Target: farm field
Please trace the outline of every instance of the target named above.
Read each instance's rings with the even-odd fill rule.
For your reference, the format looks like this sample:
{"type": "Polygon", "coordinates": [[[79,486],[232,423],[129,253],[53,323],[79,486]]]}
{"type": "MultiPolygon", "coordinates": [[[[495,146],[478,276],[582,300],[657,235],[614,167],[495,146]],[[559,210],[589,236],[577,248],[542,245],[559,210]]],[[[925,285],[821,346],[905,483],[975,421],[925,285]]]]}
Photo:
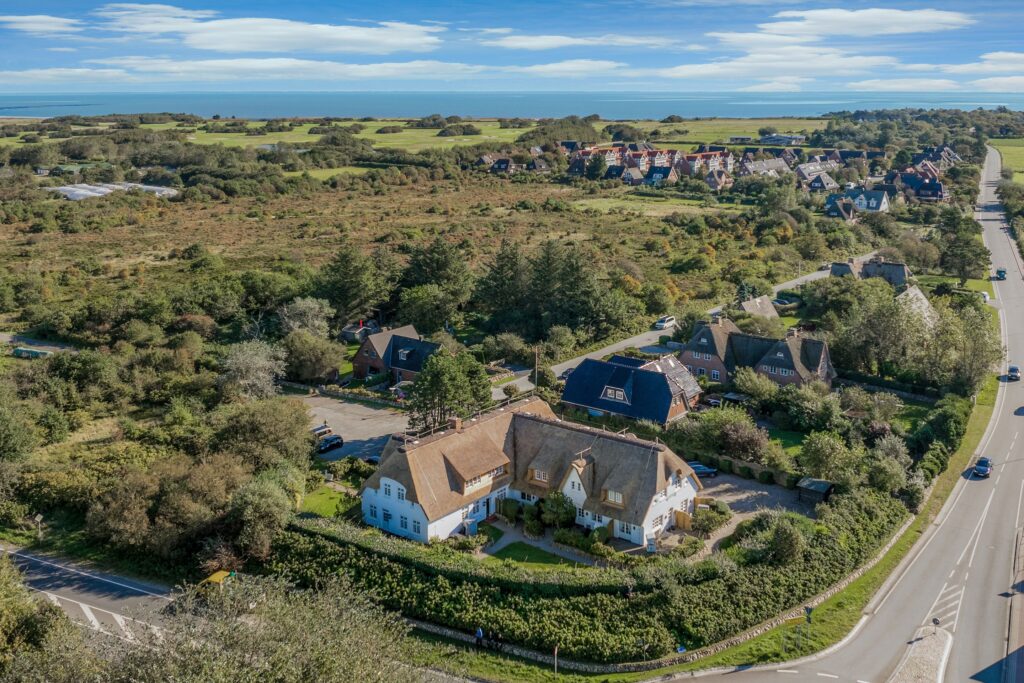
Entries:
{"type": "Polygon", "coordinates": [[[662,123],[650,120],[630,122],[643,129],[650,130],[658,128],[667,133],[675,129],[684,129],[688,132],[684,135],[670,133],[658,139],[658,146],[664,146],[671,142],[701,143],[716,142],[727,142],[731,136],[748,136],[757,137],[759,128],[774,127],[781,133],[794,133],[824,129],[829,120],[821,118],[766,118],[764,119],[706,119],[688,120],[678,123],[662,123]]]}
{"type": "Polygon", "coordinates": [[[1024,184],[1024,138],[1007,138],[991,140],[991,144],[999,150],[1003,160],[1003,167],[1014,170],[1014,180],[1015,182],[1024,184]]]}
{"type": "Polygon", "coordinates": [[[306,174],[313,178],[320,180],[327,180],[338,175],[361,175],[367,173],[371,168],[363,167],[345,166],[347,167],[340,167],[317,169],[311,169],[299,171],[287,171],[282,174],[288,177],[297,177],[306,174]]]}

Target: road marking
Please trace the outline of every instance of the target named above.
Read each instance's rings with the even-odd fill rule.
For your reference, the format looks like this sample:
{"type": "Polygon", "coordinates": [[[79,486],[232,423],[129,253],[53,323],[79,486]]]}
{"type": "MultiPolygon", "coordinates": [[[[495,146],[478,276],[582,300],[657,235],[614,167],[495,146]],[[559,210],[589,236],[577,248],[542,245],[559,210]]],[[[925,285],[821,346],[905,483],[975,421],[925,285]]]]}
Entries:
{"type": "Polygon", "coordinates": [[[49,593],[45,593],[50,602],[59,607],[60,607],[60,602],[56,595],[49,593]]]}
{"type": "Polygon", "coordinates": [[[836,675],[825,673],[820,672],[816,674],[817,676],[822,677],[833,679],[838,679],[839,677],[840,676],[836,675]]]}
{"type": "Polygon", "coordinates": [[[982,515],[979,519],[974,530],[970,535],[966,544],[956,563],[958,567],[962,562],[976,535],[980,535],[980,530],[987,514],[995,492],[993,488],[991,491],[982,515]]]}
{"type": "Polygon", "coordinates": [[[79,603],[79,607],[94,630],[103,631],[101,625],[89,606],[84,604],[79,603]]]}
{"type": "Polygon", "coordinates": [[[47,561],[37,557],[12,551],[4,551],[14,557],[18,557],[32,562],[36,562],[57,568],[104,582],[124,588],[140,593],[165,600],[171,602],[172,598],[137,587],[83,571],[67,566],[47,561]]]}
{"type": "Polygon", "coordinates": [[[800,673],[796,670],[784,669],[780,669],[775,671],[779,673],[796,674],[800,673]]]}
{"type": "Polygon", "coordinates": [[[965,574],[964,583],[964,588],[960,595],[960,600],[957,605],[957,609],[954,618],[952,626],[952,633],[955,634],[958,622],[960,611],[966,591],[968,574],[965,574]]]}
{"type": "Polygon", "coordinates": [[[1024,498],[1024,480],[1022,480],[1018,499],[1018,503],[1015,521],[1015,528],[1019,528],[1020,524],[1020,516],[1022,501],[1024,498]]]}
{"type": "Polygon", "coordinates": [[[114,620],[120,628],[123,633],[124,633],[127,640],[134,640],[134,635],[127,626],[124,617],[118,614],[111,614],[114,620]]]}
{"type": "Polygon", "coordinates": [[[998,486],[999,481],[1001,477],[1001,472],[998,476],[997,474],[997,480],[996,478],[994,486],[998,486]]]}

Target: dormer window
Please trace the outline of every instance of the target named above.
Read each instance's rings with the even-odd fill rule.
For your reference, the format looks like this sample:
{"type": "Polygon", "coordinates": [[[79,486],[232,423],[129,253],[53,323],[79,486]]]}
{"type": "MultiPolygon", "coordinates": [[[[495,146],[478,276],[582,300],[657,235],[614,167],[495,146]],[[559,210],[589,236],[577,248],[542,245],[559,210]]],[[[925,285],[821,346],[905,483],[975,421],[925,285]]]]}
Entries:
{"type": "Polygon", "coordinates": [[[408,349],[400,349],[398,353],[399,359],[403,361],[407,360],[408,359],[409,351],[408,349]]]}
{"type": "Polygon", "coordinates": [[[708,340],[705,338],[701,338],[700,340],[699,338],[699,343],[704,345],[708,344],[708,340]]]}
{"type": "Polygon", "coordinates": [[[538,482],[544,483],[548,483],[549,479],[549,473],[544,470],[534,469],[533,472],[533,479],[538,482]]]}
{"type": "Polygon", "coordinates": [[[611,490],[606,490],[605,494],[605,498],[606,502],[616,505],[623,505],[623,498],[622,493],[617,491],[611,490]]]}
{"type": "Polygon", "coordinates": [[[784,357],[784,353],[780,351],[778,351],[776,355],[780,358],[784,357]]]}
{"type": "Polygon", "coordinates": [[[606,387],[604,393],[604,397],[608,399],[619,401],[626,401],[625,392],[621,389],[610,387],[606,387]]]}

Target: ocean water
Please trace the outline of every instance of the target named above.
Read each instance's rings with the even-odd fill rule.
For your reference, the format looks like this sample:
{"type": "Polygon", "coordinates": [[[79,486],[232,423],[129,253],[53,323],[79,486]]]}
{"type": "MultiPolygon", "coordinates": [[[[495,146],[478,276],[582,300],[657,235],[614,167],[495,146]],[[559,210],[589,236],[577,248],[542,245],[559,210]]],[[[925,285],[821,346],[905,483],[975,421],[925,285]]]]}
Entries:
{"type": "Polygon", "coordinates": [[[1006,106],[1012,109],[1024,109],[1024,93],[872,93],[850,92],[754,93],[716,92],[707,93],[555,92],[251,92],[228,93],[186,92],[178,93],[84,93],[0,94],[0,117],[45,117],[67,115],[99,115],[115,113],[169,112],[240,118],[309,117],[419,117],[434,113],[479,117],[554,117],[597,114],[606,119],[659,119],[674,113],[687,118],[706,117],[749,117],[816,116],[835,111],[908,107],[973,109],[1006,106]]]}

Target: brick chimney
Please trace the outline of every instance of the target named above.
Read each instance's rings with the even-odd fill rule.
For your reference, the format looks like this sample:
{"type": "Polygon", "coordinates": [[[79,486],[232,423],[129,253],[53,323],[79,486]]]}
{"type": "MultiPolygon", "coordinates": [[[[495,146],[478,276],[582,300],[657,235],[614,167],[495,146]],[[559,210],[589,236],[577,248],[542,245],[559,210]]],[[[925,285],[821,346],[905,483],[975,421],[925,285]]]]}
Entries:
{"type": "Polygon", "coordinates": [[[449,419],[448,424],[451,429],[456,432],[461,432],[463,427],[462,418],[456,416],[449,419]]]}

